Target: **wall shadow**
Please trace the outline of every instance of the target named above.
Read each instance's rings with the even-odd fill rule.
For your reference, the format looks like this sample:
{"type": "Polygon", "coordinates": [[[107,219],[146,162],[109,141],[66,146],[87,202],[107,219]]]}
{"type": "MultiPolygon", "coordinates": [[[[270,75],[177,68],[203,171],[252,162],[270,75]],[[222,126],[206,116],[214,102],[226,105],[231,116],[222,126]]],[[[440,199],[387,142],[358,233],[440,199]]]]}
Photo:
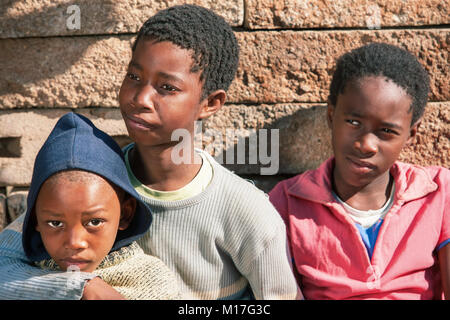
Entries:
{"type": "MultiPolygon", "coordinates": [[[[301,108],[293,113],[282,117],[253,131],[249,136],[241,136],[233,143],[214,154],[215,159],[222,163],[228,169],[245,178],[253,180],[258,187],[267,192],[278,181],[317,167],[332,155],[331,144],[331,137],[326,120],[326,106],[317,104],[307,108],[301,108]],[[274,164],[267,161],[278,161],[278,170],[268,175],[272,170],[268,170],[271,166],[274,170],[274,164]],[[278,129],[278,140],[272,140],[271,130],[278,129]],[[267,131],[267,135],[260,135],[263,130],[267,131]],[[261,148],[261,143],[267,143],[266,147],[261,148]],[[239,151],[241,155],[240,159],[241,163],[238,163],[239,151]],[[253,163],[256,157],[258,163],[253,163]],[[241,156],[244,149],[244,157],[241,156]]],[[[207,144],[211,145],[211,139],[204,139],[207,144]]]]}

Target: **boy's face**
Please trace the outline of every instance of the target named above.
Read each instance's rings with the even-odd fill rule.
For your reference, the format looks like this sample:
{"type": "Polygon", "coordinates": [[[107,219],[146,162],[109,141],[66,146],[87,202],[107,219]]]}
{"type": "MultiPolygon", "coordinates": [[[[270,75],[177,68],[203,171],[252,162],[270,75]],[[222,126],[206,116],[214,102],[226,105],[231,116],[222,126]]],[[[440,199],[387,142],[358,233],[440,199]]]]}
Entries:
{"type": "Polygon", "coordinates": [[[62,177],[51,182],[47,180],[40,189],[35,206],[35,210],[37,221],[36,229],[40,234],[46,250],[64,272],[70,265],[78,267],[81,271],[90,272],[94,271],[111,249],[115,241],[118,230],[126,229],[133,216],[135,207],[134,198],[128,200],[122,203],[113,187],[106,181],[99,177],[93,181],[70,181],[62,177]]]}
{"type": "Polygon", "coordinates": [[[401,87],[383,77],[365,77],[356,82],[352,82],[347,84],[343,93],[338,96],[337,105],[328,107],[328,120],[332,133],[332,144],[335,157],[334,181],[336,185],[358,187],[363,187],[379,179],[385,179],[391,167],[398,157],[402,149],[406,144],[411,143],[417,131],[418,123],[411,126],[412,112],[410,112],[411,98],[401,87]]]}
{"type": "Polygon", "coordinates": [[[198,119],[204,117],[203,111],[208,99],[201,100],[203,82],[199,79],[201,72],[191,73],[193,62],[190,52],[177,46],[170,42],[155,42],[150,40],[140,39],[134,52],[125,78],[120,89],[119,96],[120,109],[130,136],[136,143],[145,146],[153,146],[169,144],[176,144],[170,140],[172,133],[175,129],[182,128],[187,129],[192,135],[194,128],[194,122],[198,119]]]}

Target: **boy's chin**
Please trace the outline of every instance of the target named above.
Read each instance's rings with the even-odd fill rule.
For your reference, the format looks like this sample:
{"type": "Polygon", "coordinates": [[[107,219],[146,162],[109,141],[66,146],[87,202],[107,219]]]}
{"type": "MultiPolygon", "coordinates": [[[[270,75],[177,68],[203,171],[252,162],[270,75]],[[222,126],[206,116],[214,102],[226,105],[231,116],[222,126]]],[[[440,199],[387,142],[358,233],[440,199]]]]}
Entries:
{"type": "Polygon", "coordinates": [[[385,173],[380,174],[377,172],[372,172],[371,174],[363,175],[347,174],[347,175],[344,180],[347,185],[351,186],[356,189],[362,189],[371,185],[377,185],[384,182],[385,181],[384,176],[385,173]]]}

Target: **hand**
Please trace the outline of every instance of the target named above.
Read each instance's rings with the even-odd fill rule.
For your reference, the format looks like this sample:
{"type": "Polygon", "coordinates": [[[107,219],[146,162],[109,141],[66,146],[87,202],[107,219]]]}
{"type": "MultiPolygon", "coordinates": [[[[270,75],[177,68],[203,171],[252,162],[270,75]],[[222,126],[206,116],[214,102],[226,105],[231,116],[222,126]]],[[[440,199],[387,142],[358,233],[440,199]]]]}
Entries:
{"type": "Polygon", "coordinates": [[[119,293],[109,285],[100,278],[96,277],[87,282],[84,289],[83,293],[82,300],[125,300],[125,298],[119,293]]]}

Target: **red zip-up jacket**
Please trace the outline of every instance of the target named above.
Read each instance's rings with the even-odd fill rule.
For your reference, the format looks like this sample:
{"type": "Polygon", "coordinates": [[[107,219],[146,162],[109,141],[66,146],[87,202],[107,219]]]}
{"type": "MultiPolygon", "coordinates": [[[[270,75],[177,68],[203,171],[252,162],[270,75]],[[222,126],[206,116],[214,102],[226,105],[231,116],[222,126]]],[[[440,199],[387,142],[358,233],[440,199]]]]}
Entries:
{"type": "Polygon", "coordinates": [[[446,245],[450,237],[450,170],[439,167],[423,167],[397,162],[393,166],[390,171],[395,180],[395,193],[393,206],[384,218],[376,242],[371,260],[357,228],[340,203],[336,201],[331,192],[331,181],[334,159],[330,158],[318,168],[278,183],[269,194],[271,201],[277,209],[285,222],[295,270],[298,274],[302,291],[306,299],[442,299],[442,292],[439,268],[437,257],[437,247],[446,245]]]}

